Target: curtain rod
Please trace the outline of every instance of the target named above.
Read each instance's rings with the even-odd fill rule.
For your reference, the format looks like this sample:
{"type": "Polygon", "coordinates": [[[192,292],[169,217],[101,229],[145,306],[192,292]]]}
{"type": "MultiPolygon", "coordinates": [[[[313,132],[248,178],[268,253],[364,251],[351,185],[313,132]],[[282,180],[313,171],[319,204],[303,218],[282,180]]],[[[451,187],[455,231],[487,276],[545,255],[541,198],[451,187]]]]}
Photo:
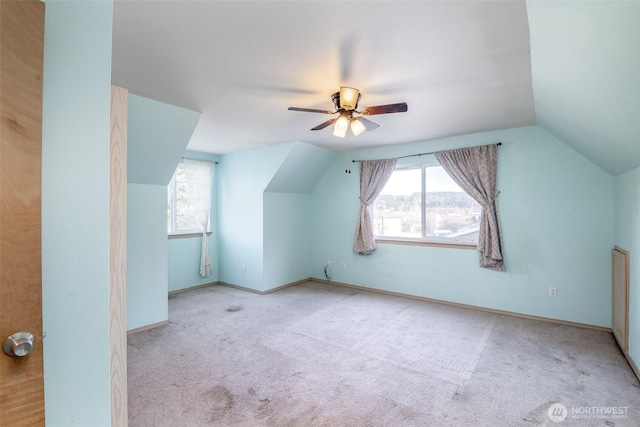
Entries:
{"type": "Polygon", "coordinates": [[[214,164],[220,164],[218,163],[220,162],[211,160],[195,158],[187,157],[182,156],[181,159],[186,160],[193,160],[197,161],[210,162],[214,164]]]}
{"type": "MultiPolygon", "coordinates": [[[[420,156],[434,154],[437,152],[426,152],[428,153],[423,153],[408,155],[396,157],[396,159],[406,158],[420,156]]],[[[367,161],[369,160],[352,160],[353,163],[367,161]]],[[[503,144],[500,142],[499,142],[495,144],[499,146],[503,144]]],[[[494,145],[492,144],[487,144],[490,145],[494,145]]]]}

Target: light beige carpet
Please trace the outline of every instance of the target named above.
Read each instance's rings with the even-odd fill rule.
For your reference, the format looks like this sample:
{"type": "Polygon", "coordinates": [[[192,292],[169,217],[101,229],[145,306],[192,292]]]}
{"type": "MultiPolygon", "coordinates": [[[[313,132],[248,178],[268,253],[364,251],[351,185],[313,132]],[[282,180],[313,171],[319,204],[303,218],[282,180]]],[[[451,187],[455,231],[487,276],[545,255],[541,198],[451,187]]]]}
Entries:
{"type": "Polygon", "coordinates": [[[424,375],[462,385],[469,379],[484,348],[495,321],[495,316],[477,311],[468,314],[475,316],[473,322],[452,322],[450,309],[428,304],[405,301],[406,304],[398,304],[398,300],[381,298],[377,294],[361,293],[348,298],[295,322],[282,333],[283,340],[290,340],[292,333],[324,342],[330,346],[337,346],[363,357],[368,357],[424,375]],[[408,347],[418,351],[407,351],[408,347]],[[425,329],[431,333],[424,334],[425,329]]]}
{"type": "Polygon", "coordinates": [[[133,335],[128,346],[130,426],[506,426],[640,426],[640,386],[609,333],[547,323],[310,282],[266,295],[259,295],[219,285],[185,292],[170,298],[170,325],[133,335]],[[567,419],[556,424],[547,413],[553,403],[562,403],[567,410],[567,419]],[[586,416],[584,410],[605,412],[612,408],[627,408],[624,415],[586,416]]]}

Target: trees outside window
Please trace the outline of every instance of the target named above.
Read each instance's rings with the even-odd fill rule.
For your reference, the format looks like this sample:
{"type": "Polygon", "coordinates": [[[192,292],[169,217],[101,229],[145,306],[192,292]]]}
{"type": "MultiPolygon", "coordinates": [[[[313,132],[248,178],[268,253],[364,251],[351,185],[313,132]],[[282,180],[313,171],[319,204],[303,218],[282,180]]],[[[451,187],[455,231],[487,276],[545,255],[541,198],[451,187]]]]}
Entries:
{"type": "MultiPolygon", "coordinates": [[[[179,164],[169,184],[168,189],[167,207],[168,211],[168,234],[175,234],[201,233],[199,218],[202,200],[210,200],[212,188],[212,163],[205,161],[191,161],[179,164]]],[[[207,222],[206,232],[210,232],[210,226],[207,222]]]]}
{"type": "Polygon", "coordinates": [[[439,164],[418,164],[398,166],[373,205],[374,234],[378,240],[411,240],[440,243],[477,244],[481,207],[454,182],[439,164]]]}

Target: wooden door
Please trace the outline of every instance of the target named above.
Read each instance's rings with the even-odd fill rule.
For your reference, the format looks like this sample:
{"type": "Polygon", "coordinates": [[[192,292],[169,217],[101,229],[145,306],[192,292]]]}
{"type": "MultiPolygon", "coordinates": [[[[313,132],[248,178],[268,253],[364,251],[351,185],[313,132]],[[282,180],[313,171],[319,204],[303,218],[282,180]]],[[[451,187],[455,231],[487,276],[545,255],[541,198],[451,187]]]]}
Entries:
{"type": "Polygon", "coordinates": [[[628,289],[629,285],[628,280],[628,252],[616,247],[612,251],[612,331],[620,347],[625,355],[628,353],[628,289]]]}
{"type": "Polygon", "coordinates": [[[35,339],[32,351],[24,357],[10,357],[0,351],[0,426],[44,426],[43,353],[42,337],[41,266],[41,179],[42,93],[44,32],[44,4],[36,0],[24,1],[0,1],[0,39],[1,49],[0,66],[1,70],[0,85],[0,202],[0,344],[4,344],[7,337],[17,332],[24,331],[32,333],[35,339]]]}

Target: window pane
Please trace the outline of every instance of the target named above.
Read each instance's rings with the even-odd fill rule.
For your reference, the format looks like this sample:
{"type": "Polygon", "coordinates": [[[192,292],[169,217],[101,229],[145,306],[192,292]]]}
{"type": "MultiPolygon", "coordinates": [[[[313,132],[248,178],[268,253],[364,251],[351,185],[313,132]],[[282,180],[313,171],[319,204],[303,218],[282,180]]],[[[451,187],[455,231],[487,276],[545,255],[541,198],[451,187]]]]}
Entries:
{"type": "MultiPolygon", "coordinates": [[[[202,215],[203,203],[204,198],[210,201],[212,182],[212,177],[211,164],[204,162],[199,163],[180,163],[177,168],[168,189],[168,228],[170,233],[191,232],[198,232],[200,229],[198,217],[202,215]]],[[[209,231],[209,224],[207,224],[207,231],[209,231]]]]}
{"type": "Polygon", "coordinates": [[[172,233],[174,228],[173,222],[174,216],[172,212],[172,208],[174,204],[175,184],[175,171],[174,174],[168,186],[167,197],[167,229],[168,233],[172,233]]]}
{"type": "Polygon", "coordinates": [[[175,189],[175,194],[176,200],[175,204],[176,214],[176,231],[195,230],[199,228],[193,212],[192,204],[190,199],[194,196],[193,168],[183,165],[176,170],[175,189]]]}
{"type": "Polygon", "coordinates": [[[480,206],[455,183],[441,166],[435,167],[426,167],[425,172],[425,238],[440,238],[454,241],[476,243],[478,237],[480,213],[480,206]]]}
{"type": "Polygon", "coordinates": [[[372,211],[374,231],[375,236],[414,239],[439,242],[477,243],[480,215],[480,205],[464,192],[451,178],[441,166],[415,165],[417,166],[396,169],[373,205],[372,211]]]}
{"type": "Polygon", "coordinates": [[[422,237],[421,222],[421,169],[416,167],[411,169],[400,169],[395,171],[376,200],[373,205],[373,216],[374,234],[378,236],[387,236],[417,238],[422,237]]]}

